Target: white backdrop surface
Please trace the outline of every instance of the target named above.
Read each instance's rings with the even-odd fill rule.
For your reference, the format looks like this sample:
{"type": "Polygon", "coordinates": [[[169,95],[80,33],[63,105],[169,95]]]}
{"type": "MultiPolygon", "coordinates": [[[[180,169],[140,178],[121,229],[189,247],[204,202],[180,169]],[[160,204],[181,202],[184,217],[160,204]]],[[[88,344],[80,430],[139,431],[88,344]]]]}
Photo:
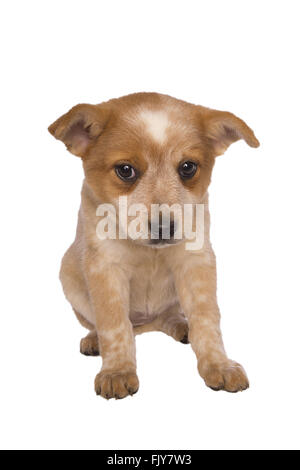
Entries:
{"type": "Polygon", "coordinates": [[[0,28],[2,50],[1,97],[1,261],[0,396],[0,447],[10,449],[277,449],[299,448],[299,329],[299,182],[300,166],[299,143],[299,18],[297,1],[156,1],[28,1],[5,2],[1,5],[0,28]],[[87,358],[79,355],[79,340],[85,334],[64,298],[58,279],[60,259],[74,237],[82,177],[81,163],[48,134],[47,126],[79,101],[95,103],[137,91],[157,91],[210,107],[234,112],[252,126],[262,145],[256,151],[239,141],[216,161],[210,193],[212,236],[218,267],[218,294],[225,345],[229,356],[243,364],[250,378],[251,388],[246,392],[233,395],[209,390],[198,375],[195,358],[190,348],[158,333],[150,333],[137,338],[137,353],[140,390],[133,398],[108,402],[94,395],[93,382],[102,361],[98,358],[87,358]]]}

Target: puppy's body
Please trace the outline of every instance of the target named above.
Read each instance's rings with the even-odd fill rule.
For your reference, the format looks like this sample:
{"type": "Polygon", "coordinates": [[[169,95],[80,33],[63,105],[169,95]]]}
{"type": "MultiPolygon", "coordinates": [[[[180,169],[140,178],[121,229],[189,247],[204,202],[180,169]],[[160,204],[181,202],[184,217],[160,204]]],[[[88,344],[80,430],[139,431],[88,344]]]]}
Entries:
{"type": "Polygon", "coordinates": [[[136,94],[96,106],[78,105],[48,128],[54,136],[64,141],[71,152],[82,157],[85,173],[76,239],[63,258],[61,278],[65,294],[82,324],[91,331],[81,344],[81,351],[86,354],[102,354],[102,369],[95,382],[96,391],[103,396],[120,398],[137,391],[137,384],[134,335],[147,331],[162,331],[182,342],[190,341],[198,360],[198,368],[208,387],[236,391],[247,388],[248,382],[243,368],[226,357],[219,327],[219,313],[216,297],[216,274],[215,257],[209,241],[209,216],[207,191],[215,156],[223,152],[231,142],[242,138],[253,147],[259,145],[253,133],[244,122],[232,115],[188,104],[163,95],[151,94],[136,94]],[[109,203],[117,208],[117,197],[126,195],[130,204],[141,203],[149,209],[152,204],[204,204],[204,240],[200,249],[188,251],[183,239],[153,244],[148,240],[114,239],[99,240],[96,229],[100,217],[96,215],[98,204],[109,203]],[[177,176],[183,162],[194,162],[194,176],[177,176]],[[135,177],[125,179],[118,172],[126,166],[134,169],[135,177]]]}

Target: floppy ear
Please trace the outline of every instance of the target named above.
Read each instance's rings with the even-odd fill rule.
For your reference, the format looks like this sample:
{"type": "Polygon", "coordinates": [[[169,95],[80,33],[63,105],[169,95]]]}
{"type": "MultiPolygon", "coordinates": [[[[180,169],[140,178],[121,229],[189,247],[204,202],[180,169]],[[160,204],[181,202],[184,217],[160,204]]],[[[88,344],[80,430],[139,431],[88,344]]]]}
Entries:
{"type": "Polygon", "coordinates": [[[241,139],[243,139],[250,147],[258,147],[260,144],[251,128],[249,128],[245,122],[231,113],[227,112],[213,110],[206,108],[202,108],[201,113],[204,119],[204,125],[207,137],[208,137],[212,145],[215,156],[221,155],[225,152],[229,145],[241,139]]]}
{"type": "Polygon", "coordinates": [[[62,116],[49,126],[48,130],[55,138],[64,142],[68,150],[76,156],[84,157],[86,154],[89,147],[99,136],[103,130],[107,119],[107,112],[99,105],[79,104],[75,106],[67,113],[62,116]]]}

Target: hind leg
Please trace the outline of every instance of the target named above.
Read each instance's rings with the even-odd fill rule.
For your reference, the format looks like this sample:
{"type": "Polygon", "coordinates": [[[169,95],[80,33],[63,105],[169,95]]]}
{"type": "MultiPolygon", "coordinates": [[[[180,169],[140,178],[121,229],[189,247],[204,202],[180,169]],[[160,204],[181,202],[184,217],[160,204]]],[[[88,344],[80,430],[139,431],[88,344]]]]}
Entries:
{"type": "Polygon", "coordinates": [[[82,274],[77,262],[77,258],[75,249],[75,245],[72,245],[66,253],[63,258],[60,273],[60,278],[66,298],[68,299],[79,322],[82,326],[91,332],[84,338],[80,341],[80,352],[85,355],[90,355],[94,356],[99,354],[98,340],[94,324],[92,323],[93,318],[89,302],[89,298],[86,285],[82,274]]]}
{"type": "Polygon", "coordinates": [[[96,330],[90,331],[87,336],[81,339],[80,346],[80,353],[86,356],[98,356],[100,355],[98,338],[96,330]]]}
{"type": "Polygon", "coordinates": [[[91,331],[85,337],[81,339],[80,344],[80,353],[86,356],[99,356],[100,354],[99,349],[98,338],[97,333],[93,325],[89,322],[80,314],[73,308],[73,310],[77,318],[82,326],[86,328],[91,331]]]}
{"type": "MultiPolygon", "coordinates": [[[[134,327],[133,331],[135,335],[141,334],[146,332],[155,331],[159,331],[164,333],[185,344],[188,344],[188,324],[183,314],[178,309],[173,307],[157,317],[154,321],[140,326],[134,327]]],[[[76,310],[75,313],[78,319],[83,326],[91,330],[86,337],[82,338],[80,344],[80,351],[83,355],[90,356],[100,356],[99,343],[97,333],[93,326],[86,321],[76,310]]]]}
{"type": "Polygon", "coordinates": [[[175,305],[164,312],[158,316],[155,320],[150,323],[139,326],[134,328],[134,335],[140,334],[151,331],[160,331],[172,337],[177,341],[187,344],[188,342],[188,325],[187,321],[185,317],[180,310],[179,305],[175,305]]]}
{"type": "Polygon", "coordinates": [[[158,324],[158,329],[168,335],[172,337],[177,341],[179,341],[185,344],[189,343],[188,338],[188,325],[187,321],[185,317],[181,311],[179,305],[176,305],[167,310],[157,318],[158,324]]]}
{"type": "Polygon", "coordinates": [[[74,309],[73,310],[78,320],[82,326],[90,330],[90,332],[85,337],[81,339],[80,344],[80,353],[86,356],[100,356],[98,338],[97,333],[93,325],[89,322],[80,314],[74,309]]]}

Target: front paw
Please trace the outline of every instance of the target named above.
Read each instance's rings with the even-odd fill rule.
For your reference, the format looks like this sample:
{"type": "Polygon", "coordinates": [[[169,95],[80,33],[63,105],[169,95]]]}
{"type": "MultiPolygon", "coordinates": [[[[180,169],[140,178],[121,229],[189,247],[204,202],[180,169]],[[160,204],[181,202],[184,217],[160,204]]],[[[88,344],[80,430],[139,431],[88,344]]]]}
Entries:
{"type": "Polygon", "coordinates": [[[216,391],[220,390],[224,390],[233,393],[247,389],[249,386],[249,382],[246,373],[241,365],[233,361],[229,360],[221,364],[212,364],[206,367],[204,371],[199,369],[200,374],[203,378],[207,386],[216,391]]]}
{"type": "Polygon", "coordinates": [[[117,371],[102,371],[95,377],[95,388],[96,394],[108,399],[112,398],[119,399],[125,398],[126,396],[135,394],[138,390],[139,386],[138,378],[135,372],[117,371]]]}

